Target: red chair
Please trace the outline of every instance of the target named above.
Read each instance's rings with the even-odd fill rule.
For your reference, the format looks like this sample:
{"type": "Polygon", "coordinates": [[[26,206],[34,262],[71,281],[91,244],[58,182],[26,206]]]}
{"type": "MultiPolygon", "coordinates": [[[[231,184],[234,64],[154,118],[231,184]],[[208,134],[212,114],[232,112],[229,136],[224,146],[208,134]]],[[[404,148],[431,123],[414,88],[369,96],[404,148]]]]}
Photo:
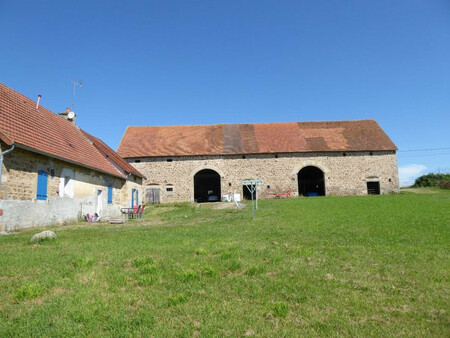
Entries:
{"type": "Polygon", "coordinates": [[[145,205],[141,207],[139,213],[139,218],[142,218],[142,215],[145,209],[145,205]]]}
{"type": "Polygon", "coordinates": [[[139,205],[137,205],[133,207],[133,211],[131,215],[131,218],[135,218],[135,217],[137,218],[138,217],[141,206],[139,205]]]}

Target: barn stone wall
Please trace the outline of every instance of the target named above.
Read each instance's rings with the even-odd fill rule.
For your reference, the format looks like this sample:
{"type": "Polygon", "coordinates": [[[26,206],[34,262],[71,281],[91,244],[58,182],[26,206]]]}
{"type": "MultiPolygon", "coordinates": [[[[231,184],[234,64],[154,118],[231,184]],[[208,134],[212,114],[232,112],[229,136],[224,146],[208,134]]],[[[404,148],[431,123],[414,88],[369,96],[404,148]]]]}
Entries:
{"type": "Polygon", "coordinates": [[[367,181],[379,179],[382,195],[399,191],[398,170],[397,159],[395,151],[381,151],[379,152],[352,152],[344,153],[340,152],[316,153],[265,154],[238,156],[204,156],[160,157],[131,159],[127,160],[147,177],[144,186],[160,187],[161,193],[161,202],[194,201],[194,174],[203,169],[213,169],[221,176],[221,194],[243,193],[242,179],[263,179],[263,184],[258,191],[259,198],[273,198],[276,193],[291,192],[291,196],[298,196],[298,172],[305,166],[315,166],[324,171],[326,195],[367,195],[367,181]]]}

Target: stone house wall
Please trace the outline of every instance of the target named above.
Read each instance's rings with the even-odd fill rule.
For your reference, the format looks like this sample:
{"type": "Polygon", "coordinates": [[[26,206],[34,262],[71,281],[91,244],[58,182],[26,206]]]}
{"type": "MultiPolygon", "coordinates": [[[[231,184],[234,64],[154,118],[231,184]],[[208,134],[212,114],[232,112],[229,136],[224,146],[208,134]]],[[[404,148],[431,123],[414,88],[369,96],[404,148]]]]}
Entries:
{"type": "MultiPolygon", "coordinates": [[[[16,147],[13,151],[4,156],[3,161],[0,191],[0,208],[4,209],[3,214],[0,218],[0,228],[11,227],[24,227],[38,225],[44,225],[48,222],[57,223],[76,220],[81,214],[94,213],[100,209],[99,216],[116,216],[120,214],[120,207],[129,207],[131,203],[131,189],[139,189],[139,196],[143,196],[142,179],[133,175],[129,176],[127,180],[116,177],[23,149],[16,147]],[[38,171],[43,169],[48,173],[47,188],[47,201],[36,200],[38,171]],[[35,215],[37,219],[24,218],[22,224],[16,224],[16,220],[20,218],[17,212],[24,208],[35,215]],[[66,175],[71,177],[71,186],[69,192],[63,190],[66,175]],[[107,204],[109,184],[113,187],[113,195],[112,204],[107,204]],[[100,193],[100,197],[96,196],[100,193]]],[[[1,147],[2,151],[10,148],[2,143],[1,147]]]]}
{"type": "Polygon", "coordinates": [[[258,189],[259,198],[273,198],[275,193],[284,193],[290,191],[292,196],[298,196],[298,173],[304,166],[316,166],[324,172],[326,195],[367,195],[367,181],[374,180],[379,180],[382,194],[398,192],[399,188],[397,159],[395,151],[381,151],[377,152],[347,152],[268,154],[225,156],[197,156],[141,158],[137,159],[131,158],[127,161],[148,178],[144,182],[144,187],[148,186],[159,187],[161,192],[161,202],[194,201],[194,174],[203,169],[213,169],[221,176],[221,194],[243,193],[242,179],[263,179],[263,185],[258,189]]]}

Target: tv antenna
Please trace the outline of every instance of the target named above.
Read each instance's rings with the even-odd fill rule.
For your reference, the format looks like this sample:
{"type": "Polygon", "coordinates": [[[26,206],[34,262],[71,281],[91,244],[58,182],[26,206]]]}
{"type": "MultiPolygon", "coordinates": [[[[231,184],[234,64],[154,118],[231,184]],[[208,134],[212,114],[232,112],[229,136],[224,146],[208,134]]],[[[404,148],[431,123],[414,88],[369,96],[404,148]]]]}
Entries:
{"type": "Polygon", "coordinates": [[[83,85],[83,83],[79,81],[77,81],[70,79],[70,81],[71,81],[73,85],[73,89],[72,104],[71,111],[74,111],[74,103],[75,97],[76,87],[80,87],[80,89],[83,85]]]}

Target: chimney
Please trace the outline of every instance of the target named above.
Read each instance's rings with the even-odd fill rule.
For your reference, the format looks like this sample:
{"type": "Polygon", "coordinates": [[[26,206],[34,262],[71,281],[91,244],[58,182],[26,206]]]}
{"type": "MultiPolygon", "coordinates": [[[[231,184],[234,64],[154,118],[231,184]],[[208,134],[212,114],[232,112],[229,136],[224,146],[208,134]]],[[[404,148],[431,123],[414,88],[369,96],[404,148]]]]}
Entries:
{"type": "Polygon", "coordinates": [[[38,109],[39,108],[40,100],[42,96],[43,95],[39,94],[38,97],[36,104],[36,109],[38,109]]]}
{"type": "Polygon", "coordinates": [[[59,115],[69,121],[74,123],[75,125],[76,117],[77,115],[73,112],[70,111],[70,108],[66,108],[66,111],[58,114],[59,115]]]}

